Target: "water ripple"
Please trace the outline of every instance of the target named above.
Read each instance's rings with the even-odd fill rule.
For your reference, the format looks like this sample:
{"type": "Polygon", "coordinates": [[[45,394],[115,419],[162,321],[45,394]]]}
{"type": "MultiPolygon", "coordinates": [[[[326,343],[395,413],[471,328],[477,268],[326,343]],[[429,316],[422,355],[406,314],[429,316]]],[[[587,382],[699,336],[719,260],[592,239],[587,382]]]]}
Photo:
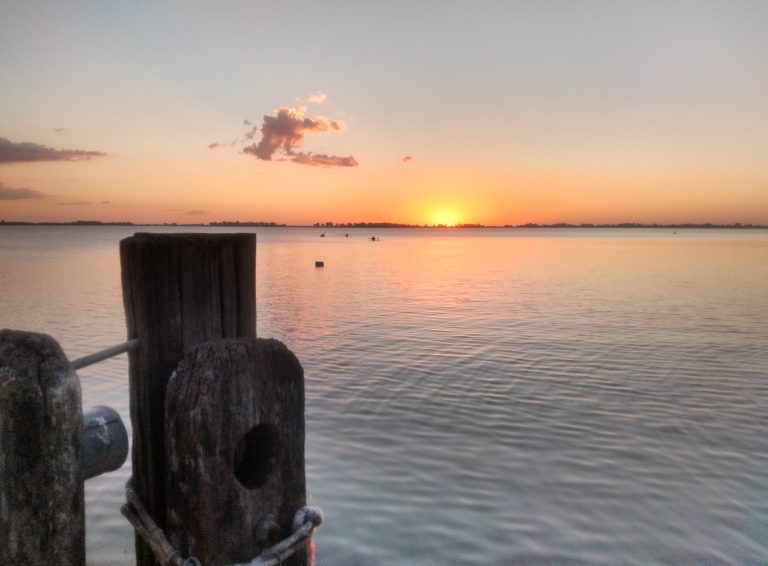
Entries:
{"type": "MultiPolygon", "coordinates": [[[[327,518],[316,540],[320,565],[435,564],[659,565],[680,564],[749,566],[764,563],[768,552],[768,435],[768,348],[768,236],[695,232],[676,239],[657,232],[557,232],[525,237],[521,232],[467,231],[460,235],[392,230],[373,246],[363,238],[371,234],[350,230],[350,238],[319,238],[309,230],[260,230],[257,260],[258,334],[283,339],[301,358],[307,378],[307,471],[310,500],[322,506],[327,518]],[[325,269],[314,269],[315,259],[324,259],[325,269]]],[[[71,359],[124,339],[116,243],[125,231],[83,232],[48,247],[54,234],[41,228],[31,237],[13,240],[6,228],[0,244],[0,325],[54,333],[71,359]]],[[[87,482],[89,564],[132,564],[132,536],[118,511],[129,467],[87,482]]],[[[81,372],[85,405],[110,404],[129,422],[125,356],[81,372]]]]}

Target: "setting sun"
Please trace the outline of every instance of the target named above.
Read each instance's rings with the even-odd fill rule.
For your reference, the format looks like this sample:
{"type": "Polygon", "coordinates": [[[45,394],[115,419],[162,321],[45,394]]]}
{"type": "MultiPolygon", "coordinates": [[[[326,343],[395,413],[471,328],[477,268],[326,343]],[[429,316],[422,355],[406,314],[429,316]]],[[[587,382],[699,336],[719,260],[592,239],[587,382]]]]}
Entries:
{"type": "Polygon", "coordinates": [[[434,225],[454,226],[461,222],[459,213],[454,210],[446,209],[435,210],[430,216],[429,224],[434,225]]]}

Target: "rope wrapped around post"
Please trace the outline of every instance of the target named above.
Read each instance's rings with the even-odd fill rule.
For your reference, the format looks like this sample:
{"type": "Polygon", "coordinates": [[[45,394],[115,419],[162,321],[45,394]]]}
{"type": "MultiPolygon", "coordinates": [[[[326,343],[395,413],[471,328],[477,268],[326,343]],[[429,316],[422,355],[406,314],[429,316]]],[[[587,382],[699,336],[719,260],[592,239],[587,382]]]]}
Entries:
{"type": "MultiPolygon", "coordinates": [[[[170,543],[162,530],[157,525],[146,510],[140,498],[129,481],[126,486],[126,502],[120,510],[133,526],[136,532],[151,549],[157,561],[163,566],[202,566],[201,562],[193,556],[185,558],[170,543]]],[[[295,513],[292,527],[293,533],[285,539],[266,549],[257,557],[249,562],[233,564],[229,566],[279,566],[286,559],[292,555],[310,539],[323,520],[322,512],[319,507],[304,506],[295,513]]]]}
{"type": "Polygon", "coordinates": [[[201,566],[198,560],[193,557],[185,560],[175,548],[170,544],[162,530],[158,527],[145,508],[140,498],[129,481],[126,486],[126,502],[121,508],[121,512],[133,526],[136,532],[150,548],[156,559],[163,566],[201,566]]]}

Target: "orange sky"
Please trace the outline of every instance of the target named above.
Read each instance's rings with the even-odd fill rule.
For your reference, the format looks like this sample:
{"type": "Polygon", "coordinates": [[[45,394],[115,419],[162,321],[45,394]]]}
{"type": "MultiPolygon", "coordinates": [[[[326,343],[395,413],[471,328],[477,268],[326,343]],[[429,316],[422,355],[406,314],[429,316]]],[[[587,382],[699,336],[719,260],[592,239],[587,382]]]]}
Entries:
{"type": "Polygon", "coordinates": [[[757,1],[735,5],[688,1],[673,5],[618,3],[580,5],[494,4],[491,11],[468,5],[410,5],[304,4],[289,16],[277,7],[237,5],[232,8],[164,6],[93,6],[76,2],[67,10],[35,2],[0,5],[0,61],[5,78],[0,98],[0,219],[62,222],[79,219],[144,222],[272,221],[291,224],[368,221],[501,224],[569,222],[768,222],[768,66],[768,5],[757,1]]]}

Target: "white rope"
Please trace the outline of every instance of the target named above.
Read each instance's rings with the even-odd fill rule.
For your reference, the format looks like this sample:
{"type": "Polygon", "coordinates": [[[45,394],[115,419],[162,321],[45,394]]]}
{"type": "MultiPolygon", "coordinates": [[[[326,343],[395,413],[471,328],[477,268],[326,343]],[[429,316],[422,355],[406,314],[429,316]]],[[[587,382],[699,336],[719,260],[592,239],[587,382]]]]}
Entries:
{"type": "MultiPolygon", "coordinates": [[[[132,486],[130,479],[126,486],[126,495],[127,503],[122,506],[121,511],[133,526],[136,532],[151,549],[157,561],[163,566],[202,566],[201,562],[193,556],[184,559],[179,552],[170,543],[162,530],[156,524],[144,507],[138,495],[132,486]]],[[[322,512],[319,507],[304,506],[295,513],[292,525],[292,534],[285,539],[266,549],[257,557],[250,562],[234,564],[229,566],[278,566],[306,544],[323,520],[322,512]]]]}

